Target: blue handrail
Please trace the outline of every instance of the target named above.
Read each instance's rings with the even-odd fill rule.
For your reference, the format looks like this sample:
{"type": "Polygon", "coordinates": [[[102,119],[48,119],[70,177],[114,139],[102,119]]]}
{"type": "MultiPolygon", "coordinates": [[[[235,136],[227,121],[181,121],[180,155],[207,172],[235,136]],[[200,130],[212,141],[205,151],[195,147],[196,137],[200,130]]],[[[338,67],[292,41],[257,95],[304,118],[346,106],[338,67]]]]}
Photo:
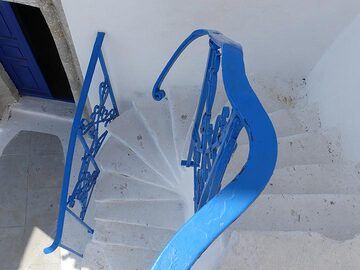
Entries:
{"type": "Polygon", "coordinates": [[[152,94],[155,100],[160,100],[165,97],[165,91],[160,89],[162,82],[177,59],[189,44],[201,36],[208,35],[210,47],[207,67],[195,120],[190,147],[187,160],[182,161],[182,166],[194,167],[194,206],[196,213],[175,235],[166,246],[152,267],[153,270],[172,269],[189,269],[214,240],[249,207],[260,194],[268,182],[275,167],[277,156],[277,139],[272,123],[249,83],[245,71],[242,48],[239,44],[229,39],[217,31],[200,29],[195,31],[180,45],[164,68],[154,86],[152,94]],[[239,171],[238,175],[225,187],[221,190],[221,182],[227,165],[236,146],[236,140],[242,127],[246,129],[248,135],[250,148],[247,162],[239,171]],[[211,122],[211,111],[216,90],[216,78],[220,63],[222,68],[222,74],[226,94],[233,109],[225,107],[213,126],[211,122]]]}
{"type": "Polygon", "coordinates": [[[52,245],[44,249],[45,254],[55,251],[59,246],[77,255],[82,257],[82,254],[67,246],[61,242],[62,238],[66,211],[78,221],[92,234],[94,231],[84,220],[86,213],[96,181],[100,173],[100,169],[95,160],[96,155],[107,135],[107,130],[99,136],[99,126],[102,122],[106,126],[119,115],[108,73],[101,49],[105,34],[104,32],[98,32],[93,48],[78,102],[71,130],[65,164],[60,200],[56,234],[52,245]],[[91,83],[98,60],[99,60],[104,79],[99,86],[99,104],[95,105],[89,119],[82,119],[91,83]],[[78,179],[72,194],[68,196],[71,172],[75,147],[78,138],[84,148],[84,153],[78,179]],[[81,211],[79,216],[70,209],[75,205],[75,199],[81,204],[81,211]],[[111,109],[106,109],[106,104],[108,97],[110,97],[111,109]],[[86,134],[90,137],[92,141],[90,147],[85,139],[86,134]],[[91,171],[89,168],[91,164],[95,170],[91,171]]]}

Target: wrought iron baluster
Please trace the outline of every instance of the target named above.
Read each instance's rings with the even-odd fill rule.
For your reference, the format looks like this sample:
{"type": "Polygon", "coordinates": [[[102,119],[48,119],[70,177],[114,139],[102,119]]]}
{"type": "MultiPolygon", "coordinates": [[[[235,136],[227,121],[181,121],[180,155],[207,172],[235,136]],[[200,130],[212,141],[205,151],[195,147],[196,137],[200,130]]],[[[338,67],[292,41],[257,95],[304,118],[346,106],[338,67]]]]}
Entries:
{"type": "Polygon", "coordinates": [[[187,160],[182,161],[181,165],[188,167],[193,167],[194,173],[194,208],[196,212],[198,209],[200,197],[212,166],[212,157],[217,154],[215,149],[211,147],[214,130],[213,124],[211,123],[212,109],[214,103],[217,83],[217,75],[220,65],[220,60],[221,54],[217,45],[211,40],[209,42],[209,49],[208,60],[205,75],[204,77],[202,90],[195,118],[195,122],[192,134],[192,138],[188,154],[187,160]]]}
{"type": "Polygon", "coordinates": [[[277,141],[275,131],[269,118],[250,85],[246,76],[241,46],[218,32],[211,30],[200,29],[195,31],[181,43],[162,71],[153,88],[153,98],[158,101],[165,97],[166,93],[160,87],[169,71],[186,47],[198,38],[205,35],[209,36],[209,55],[199,102],[195,118],[187,159],[181,162],[181,166],[193,167],[194,175],[194,202],[195,214],[179,230],[166,246],[152,267],[153,270],[170,269],[189,269],[207,248],[228,226],[246,210],[260,194],[269,180],[275,167],[277,155],[277,141]],[[242,128],[245,128],[249,138],[249,156],[246,165],[239,169],[238,175],[222,189],[221,184],[226,168],[237,145],[237,139],[242,128]],[[231,114],[229,107],[224,107],[221,114],[217,116],[214,125],[211,121],[211,110],[213,106],[216,89],[217,71],[221,61],[222,75],[226,93],[231,105],[231,114]]]}
{"type": "Polygon", "coordinates": [[[108,133],[107,131],[101,131],[101,126],[106,126],[119,115],[118,109],[116,104],[109,77],[101,49],[105,33],[99,32],[95,41],[79,99],[71,131],[64,173],[57,225],[57,229],[55,238],[51,246],[43,250],[47,254],[53,252],[56,248],[60,246],[77,255],[82,256],[82,254],[67,246],[61,242],[62,238],[65,214],[67,212],[86,228],[89,233],[95,232],[84,220],[97,180],[100,174],[100,169],[96,161],[96,156],[104,141],[108,133]],[[98,95],[99,102],[94,106],[89,118],[83,118],[83,113],[93,75],[98,61],[100,62],[101,68],[103,75],[103,81],[99,84],[98,95]],[[77,181],[71,194],[68,195],[71,171],[76,141],[78,138],[84,150],[77,181]],[[72,209],[78,201],[81,209],[79,214],[75,213],[72,209]],[[110,96],[109,102],[110,108],[107,107],[107,101],[110,96]]]}

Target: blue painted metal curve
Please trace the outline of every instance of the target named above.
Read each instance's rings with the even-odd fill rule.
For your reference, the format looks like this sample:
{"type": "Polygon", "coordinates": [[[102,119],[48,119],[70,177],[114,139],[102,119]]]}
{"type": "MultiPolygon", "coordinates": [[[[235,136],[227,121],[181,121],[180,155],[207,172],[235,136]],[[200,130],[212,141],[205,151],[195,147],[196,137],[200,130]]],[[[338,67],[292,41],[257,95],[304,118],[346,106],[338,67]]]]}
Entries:
{"type": "Polygon", "coordinates": [[[245,71],[242,48],[239,44],[227,38],[217,31],[205,30],[197,30],[192,33],[180,46],[169,61],[159,77],[153,89],[153,96],[155,100],[160,100],[165,96],[165,92],[159,88],[171,67],[179,56],[190,43],[201,36],[208,35],[213,42],[221,48],[222,56],[221,62],[224,85],[227,96],[239,120],[248,133],[250,147],[248,159],[243,168],[239,168],[239,174],[230,183],[208,202],[177,232],[164,249],[152,267],[153,270],[172,269],[189,269],[214,240],[246,210],[262,192],[269,180],[276,165],[277,153],[277,139],[272,123],[249,83],[245,71]]]}
{"type": "Polygon", "coordinates": [[[99,124],[103,122],[105,126],[119,115],[118,109],[116,104],[109,77],[101,49],[105,34],[104,32],[98,32],[96,37],[81,91],[71,129],[64,171],[57,223],[57,231],[53,243],[48,247],[44,249],[44,253],[48,254],[54,251],[59,247],[66,249],[77,255],[82,256],[82,254],[61,243],[66,211],[72,216],[91,233],[95,231],[84,222],[85,214],[100,170],[95,161],[95,157],[107,134],[106,130],[100,137],[98,133],[99,124]],[[100,62],[102,72],[105,80],[99,85],[99,104],[95,105],[93,111],[90,116],[90,120],[82,118],[95,68],[98,61],[100,62]],[[72,165],[75,147],[77,138],[79,139],[84,148],[84,155],[77,183],[72,194],[68,196],[72,165]],[[81,203],[82,210],[79,216],[71,210],[75,203],[75,199],[81,203]],[[109,96],[113,107],[109,110],[105,108],[105,102],[109,96]],[[84,138],[85,134],[88,134],[93,141],[89,147],[84,138]],[[88,168],[90,163],[94,166],[94,170],[91,174],[88,168]]]}

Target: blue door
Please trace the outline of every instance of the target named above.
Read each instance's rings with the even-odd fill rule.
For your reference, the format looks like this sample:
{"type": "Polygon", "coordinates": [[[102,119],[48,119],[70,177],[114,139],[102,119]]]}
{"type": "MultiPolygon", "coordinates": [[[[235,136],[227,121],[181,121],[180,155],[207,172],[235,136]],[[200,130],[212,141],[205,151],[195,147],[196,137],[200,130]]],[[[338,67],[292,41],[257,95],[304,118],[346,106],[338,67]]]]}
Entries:
{"type": "Polygon", "coordinates": [[[9,3],[4,1],[0,1],[0,60],[8,74],[16,86],[21,96],[22,95],[28,95],[47,98],[52,98],[52,96],[48,86],[25,37],[9,3]]]}

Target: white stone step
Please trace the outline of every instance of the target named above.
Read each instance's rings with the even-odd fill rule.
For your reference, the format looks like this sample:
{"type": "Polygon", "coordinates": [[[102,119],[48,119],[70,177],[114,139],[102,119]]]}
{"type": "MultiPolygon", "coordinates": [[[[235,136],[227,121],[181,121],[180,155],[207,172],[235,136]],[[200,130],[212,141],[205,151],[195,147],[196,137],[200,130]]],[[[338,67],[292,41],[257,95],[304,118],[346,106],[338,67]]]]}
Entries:
{"type": "Polygon", "coordinates": [[[104,249],[105,249],[105,253],[108,261],[112,270],[149,270],[155,261],[160,252],[146,249],[136,248],[124,247],[117,245],[106,245],[104,249]]]}
{"type": "Polygon", "coordinates": [[[146,96],[141,98],[139,97],[134,103],[134,107],[140,114],[143,118],[145,123],[156,142],[159,148],[165,156],[171,165],[173,170],[175,174],[179,174],[179,165],[176,156],[176,151],[174,143],[173,131],[172,126],[172,120],[167,97],[158,102],[153,100],[151,96],[146,96]]]}
{"type": "Polygon", "coordinates": [[[177,183],[177,178],[173,172],[168,161],[161,152],[146,126],[142,118],[134,108],[132,108],[121,114],[118,118],[113,121],[108,129],[112,135],[118,139],[133,150],[145,163],[159,174],[163,176],[166,181],[177,183]]]}
{"type": "MultiPolygon", "coordinates": [[[[280,103],[275,106],[270,105],[271,109],[269,113],[270,117],[272,120],[278,136],[287,136],[316,130],[320,128],[321,124],[319,118],[318,108],[317,104],[312,104],[306,107],[294,107],[295,103],[295,99],[290,101],[291,105],[287,104],[280,104],[286,101],[278,101],[278,97],[272,97],[275,103],[280,103]]],[[[178,160],[185,159],[187,155],[191,134],[194,117],[198,103],[198,95],[194,89],[194,93],[189,95],[174,93],[173,92],[169,93],[170,105],[172,112],[175,143],[177,148],[177,152],[179,156],[178,160]]],[[[215,121],[216,117],[221,111],[224,106],[229,106],[229,102],[226,95],[223,91],[223,87],[219,85],[213,108],[213,121],[215,121]]],[[[261,93],[264,95],[269,96],[269,93],[261,93]]]]}
{"type": "Polygon", "coordinates": [[[108,262],[107,262],[103,246],[91,241],[86,247],[84,254],[84,259],[83,259],[81,264],[82,264],[81,270],[112,270],[109,266],[108,262]]]}
{"type": "MultiPolygon", "coordinates": [[[[266,111],[269,113],[279,110],[285,109],[289,109],[301,104],[306,100],[306,89],[303,81],[290,81],[286,82],[282,79],[271,77],[273,78],[265,78],[262,76],[253,77],[255,76],[248,75],[249,81],[253,90],[259,99],[266,111]]],[[[221,75],[218,75],[218,86],[217,91],[223,91],[224,88],[221,75]]]]}
{"type": "Polygon", "coordinates": [[[321,126],[319,115],[319,109],[317,104],[309,104],[308,106],[304,107],[289,109],[284,109],[275,111],[269,114],[270,119],[271,119],[278,137],[282,137],[287,136],[318,130],[321,126]]]}
{"type": "Polygon", "coordinates": [[[360,265],[360,257],[358,256],[360,248],[360,238],[358,235],[356,238],[343,242],[331,240],[316,233],[292,232],[237,232],[233,233],[224,257],[221,260],[217,269],[224,270],[233,270],[237,269],[252,270],[306,270],[358,270],[360,265]]]}
{"type": "Polygon", "coordinates": [[[303,194],[297,195],[281,194],[268,194],[261,195],[231,227],[232,229],[264,231],[307,231],[318,232],[330,238],[340,240],[350,239],[360,232],[360,197],[356,195],[328,194],[303,194]]]}
{"type": "Polygon", "coordinates": [[[322,164],[333,163],[341,159],[340,141],[338,133],[334,130],[320,130],[317,132],[300,134],[292,136],[278,138],[278,153],[277,168],[280,168],[293,165],[318,164],[322,164]]]}
{"type": "Polygon", "coordinates": [[[164,181],[166,180],[146,164],[128,147],[114,137],[110,136],[110,137],[102,147],[98,155],[98,159],[100,164],[104,171],[122,174],[126,177],[130,177],[134,178],[150,183],[157,185],[166,187],[170,188],[174,185],[169,181],[164,181]]]}
{"type": "Polygon", "coordinates": [[[97,201],[118,199],[116,200],[139,200],[143,199],[147,200],[158,199],[179,199],[178,195],[168,189],[141,181],[131,177],[116,173],[108,172],[102,172],[100,178],[97,182],[96,188],[94,192],[94,199],[97,201]]]}
{"type": "Polygon", "coordinates": [[[296,106],[302,105],[306,102],[306,98],[307,94],[306,91],[305,82],[300,80],[296,81],[295,80],[285,81],[276,77],[266,78],[263,76],[257,76],[255,77],[250,75],[249,78],[250,83],[255,93],[258,97],[261,102],[268,113],[281,109],[292,108],[296,106]]]}
{"type": "Polygon", "coordinates": [[[353,164],[333,163],[329,164],[320,164],[298,165],[276,169],[269,183],[263,193],[270,194],[338,194],[360,194],[360,181],[359,172],[355,168],[353,164]]]}
{"type": "MultiPolygon", "coordinates": [[[[276,166],[276,168],[282,168],[297,165],[322,164],[327,164],[337,162],[341,160],[340,140],[338,133],[334,130],[320,130],[316,132],[311,132],[290,136],[278,138],[278,156],[276,166]]],[[[247,144],[239,144],[228,165],[224,178],[224,183],[226,184],[236,176],[240,172],[248,157],[249,147],[247,144]]],[[[240,137],[237,141],[241,141],[240,137]]],[[[246,135],[242,135],[243,138],[246,135]]]]}
{"type": "Polygon", "coordinates": [[[176,234],[174,230],[163,229],[145,226],[136,225],[132,224],[126,224],[117,222],[113,222],[98,220],[96,223],[96,230],[94,236],[94,240],[106,244],[116,244],[124,246],[154,250],[161,251],[162,249],[173,235],[176,234]]]}
{"type": "Polygon", "coordinates": [[[175,230],[184,223],[184,207],[182,202],[177,200],[141,200],[143,201],[135,200],[133,201],[117,201],[97,202],[96,209],[96,219],[115,221],[131,224],[136,224],[146,226],[156,227],[175,230]]]}
{"type": "MultiPolygon", "coordinates": [[[[269,116],[274,126],[276,133],[277,137],[281,137],[294,135],[303,133],[308,132],[312,132],[316,131],[321,128],[321,121],[320,121],[318,104],[312,103],[305,107],[301,106],[300,107],[286,108],[278,110],[268,113],[269,116]]],[[[215,123],[216,116],[211,120],[215,123]]],[[[230,106],[228,102],[225,106],[230,106]]],[[[221,113],[221,109],[220,111],[217,113],[221,113]]]]}
{"type": "Polygon", "coordinates": [[[44,99],[40,99],[36,97],[24,96],[18,102],[13,104],[11,108],[12,113],[20,112],[30,114],[36,118],[39,116],[52,118],[57,120],[61,120],[65,121],[72,122],[75,113],[76,107],[74,103],[67,102],[55,100],[44,99]]]}

